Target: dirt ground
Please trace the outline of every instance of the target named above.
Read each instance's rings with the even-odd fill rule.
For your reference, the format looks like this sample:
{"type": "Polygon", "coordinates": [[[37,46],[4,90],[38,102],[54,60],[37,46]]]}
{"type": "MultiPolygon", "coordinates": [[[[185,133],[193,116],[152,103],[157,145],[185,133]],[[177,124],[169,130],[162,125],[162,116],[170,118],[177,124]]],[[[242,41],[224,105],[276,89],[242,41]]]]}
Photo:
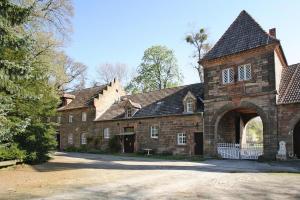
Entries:
{"type": "Polygon", "coordinates": [[[144,158],[72,153],[57,153],[50,162],[41,165],[31,166],[27,165],[0,169],[0,199],[95,199],[210,199],[300,199],[300,184],[299,163],[295,163],[287,165],[275,163],[261,163],[250,161],[210,160],[198,163],[194,162],[166,161],[144,158]]]}

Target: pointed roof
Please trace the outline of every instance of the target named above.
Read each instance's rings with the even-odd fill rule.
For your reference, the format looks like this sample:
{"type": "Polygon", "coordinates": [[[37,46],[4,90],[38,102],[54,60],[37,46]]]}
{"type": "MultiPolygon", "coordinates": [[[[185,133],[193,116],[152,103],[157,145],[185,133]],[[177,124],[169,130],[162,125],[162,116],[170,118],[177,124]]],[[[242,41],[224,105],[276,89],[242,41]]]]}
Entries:
{"type": "Polygon", "coordinates": [[[273,43],[280,42],[276,38],[270,35],[262,29],[260,25],[259,25],[244,9],[230,26],[219,40],[209,52],[204,56],[202,60],[209,60],[229,55],[248,50],[273,43]]]}

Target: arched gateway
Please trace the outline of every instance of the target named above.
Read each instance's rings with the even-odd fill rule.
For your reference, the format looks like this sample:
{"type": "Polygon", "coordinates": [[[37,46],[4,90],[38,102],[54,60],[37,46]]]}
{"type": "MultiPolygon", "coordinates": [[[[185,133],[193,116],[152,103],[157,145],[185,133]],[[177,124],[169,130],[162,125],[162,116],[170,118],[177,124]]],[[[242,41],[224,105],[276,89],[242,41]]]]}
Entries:
{"type": "Polygon", "coordinates": [[[293,150],[294,150],[293,152],[295,156],[295,157],[300,158],[300,120],[296,125],[293,131],[293,150]]]}

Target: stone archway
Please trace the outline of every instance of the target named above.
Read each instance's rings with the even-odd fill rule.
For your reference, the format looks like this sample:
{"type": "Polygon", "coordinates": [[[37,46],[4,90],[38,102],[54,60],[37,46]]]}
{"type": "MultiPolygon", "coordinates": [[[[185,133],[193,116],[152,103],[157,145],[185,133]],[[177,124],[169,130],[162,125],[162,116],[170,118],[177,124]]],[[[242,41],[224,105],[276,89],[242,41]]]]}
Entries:
{"type": "Polygon", "coordinates": [[[268,138],[269,132],[269,126],[268,118],[266,114],[263,109],[256,105],[250,102],[244,101],[237,105],[231,102],[220,108],[216,113],[213,118],[211,122],[213,123],[214,129],[214,141],[215,151],[217,151],[218,144],[222,143],[241,144],[241,128],[245,128],[243,126],[247,124],[247,122],[255,117],[259,116],[261,118],[263,126],[263,148],[262,146],[264,154],[269,148],[270,142],[268,138]]]}
{"type": "Polygon", "coordinates": [[[294,126],[293,135],[293,150],[294,156],[295,154],[297,158],[300,158],[300,119],[297,124],[294,126]]]}

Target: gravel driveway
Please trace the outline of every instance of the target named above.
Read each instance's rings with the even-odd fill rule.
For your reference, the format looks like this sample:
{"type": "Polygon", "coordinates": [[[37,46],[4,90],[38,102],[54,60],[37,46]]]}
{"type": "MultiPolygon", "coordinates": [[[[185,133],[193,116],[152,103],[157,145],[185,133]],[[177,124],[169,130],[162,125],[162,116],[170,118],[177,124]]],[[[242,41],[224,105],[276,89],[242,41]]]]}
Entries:
{"type": "Polygon", "coordinates": [[[41,165],[31,166],[24,165],[0,170],[0,199],[97,199],[219,199],[300,199],[300,184],[299,163],[285,164],[271,163],[271,164],[248,161],[218,160],[210,160],[198,163],[194,162],[166,161],[143,158],[88,154],[72,153],[57,153],[50,162],[41,165]]]}

